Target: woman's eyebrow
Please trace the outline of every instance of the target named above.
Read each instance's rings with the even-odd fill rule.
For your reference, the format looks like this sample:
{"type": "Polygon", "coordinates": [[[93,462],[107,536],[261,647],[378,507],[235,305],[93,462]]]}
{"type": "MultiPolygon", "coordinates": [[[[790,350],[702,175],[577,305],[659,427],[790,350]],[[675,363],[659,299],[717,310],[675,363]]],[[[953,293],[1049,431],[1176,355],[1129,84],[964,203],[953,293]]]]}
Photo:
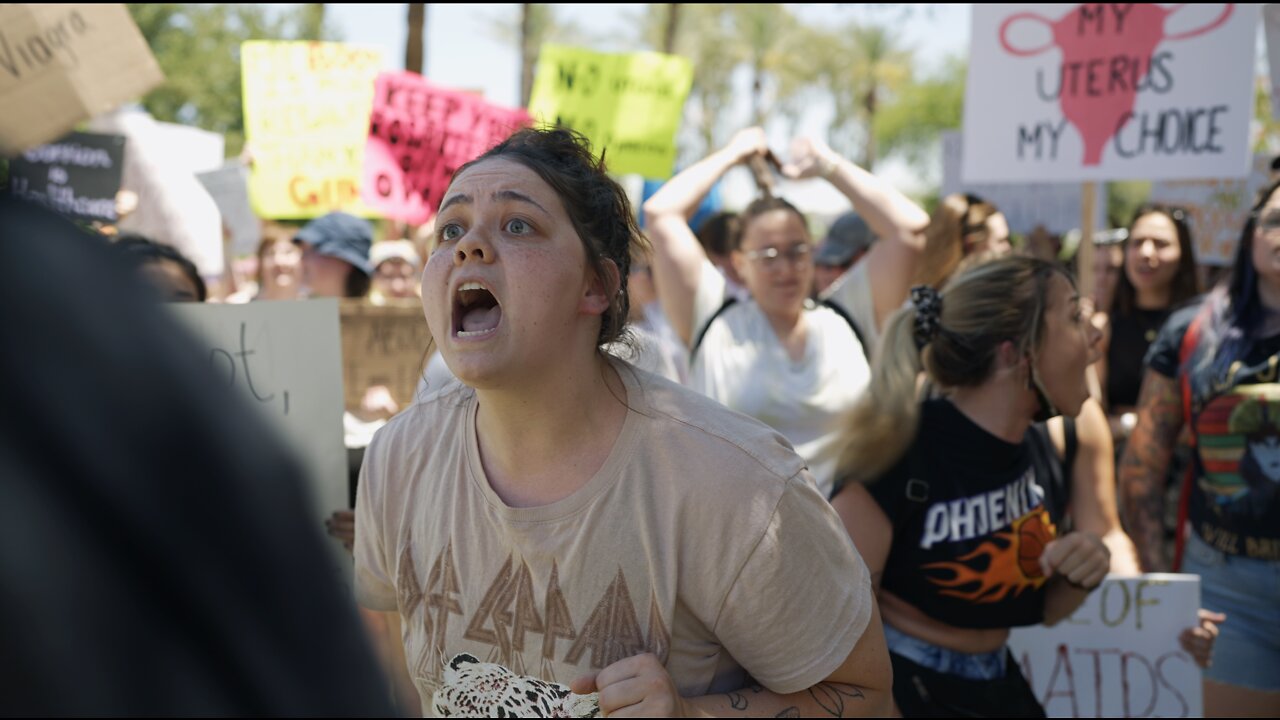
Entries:
{"type": "Polygon", "coordinates": [[[510,190],[496,191],[492,196],[493,200],[505,200],[522,202],[533,205],[545,214],[550,215],[550,213],[538,203],[531,198],[521,193],[510,190]]]}
{"type": "Polygon", "coordinates": [[[471,196],[460,193],[451,196],[444,201],[437,212],[437,214],[442,213],[448,208],[455,204],[460,203],[469,204],[473,202],[471,196]]]}

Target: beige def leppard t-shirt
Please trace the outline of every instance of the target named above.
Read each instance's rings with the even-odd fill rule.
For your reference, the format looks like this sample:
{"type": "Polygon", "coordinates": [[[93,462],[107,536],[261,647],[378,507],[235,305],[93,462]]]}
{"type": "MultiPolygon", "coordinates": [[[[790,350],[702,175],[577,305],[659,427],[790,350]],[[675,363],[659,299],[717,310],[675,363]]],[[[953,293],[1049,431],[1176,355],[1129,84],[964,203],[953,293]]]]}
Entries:
{"type": "Polygon", "coordinates": [[[447,661],[461,651],[545,680],[565,683],[633,655],[651,651],[661,659],[685,697],[726,691],[744,686],[749,676],[777,693],[797,692],[821,681],[842,664],[869,623],[872,598],[868,572],[839,521],[786,441],[771,429],[684,388],[616,360],[615,365],[626,386],[629,411],[614,448],[600,471],[581,490],[554,504],[530,508],[507,507],[488,485],[479,458],[475,424],[477,401],[474,391],[455,380],[405,411],[378,432],[366,453],[357,495],[355,569],[357,599],[367,608],[400,613],[407,663],[427,713],[447,661]]]}

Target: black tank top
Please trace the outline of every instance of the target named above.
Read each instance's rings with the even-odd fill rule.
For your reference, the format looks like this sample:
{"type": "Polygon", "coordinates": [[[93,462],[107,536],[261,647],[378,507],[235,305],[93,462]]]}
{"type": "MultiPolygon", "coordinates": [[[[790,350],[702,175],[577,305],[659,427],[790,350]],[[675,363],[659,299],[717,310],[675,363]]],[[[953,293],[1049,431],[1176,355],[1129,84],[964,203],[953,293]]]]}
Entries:
{"type": "Polygon", "coordinates": [[[1111,317],[1111,336],[1107,356],[1107,397],[1110,407],[1136,406],[1144,369],[1143,361],[1149,347],[1158,335],[1160,330],[1171,313],[1171,309],[1147,310],[1135,309],[1127,315],[1116,314],[1111,317]]]}
{"type": "Polygon", "coordinates": [[[990,629],[1042,623],[1046,579],[1038,563],[1045,544],[1059,536],[1069,483],[1044,426],[1030,427],[1021,443],[1011,444],[988,433],[965,416],[947,399],[923,402],[918,436],[900,463],[867,487],[893,524],[893,539],[881,586],[933,618],[956,627],[990,629]]]}

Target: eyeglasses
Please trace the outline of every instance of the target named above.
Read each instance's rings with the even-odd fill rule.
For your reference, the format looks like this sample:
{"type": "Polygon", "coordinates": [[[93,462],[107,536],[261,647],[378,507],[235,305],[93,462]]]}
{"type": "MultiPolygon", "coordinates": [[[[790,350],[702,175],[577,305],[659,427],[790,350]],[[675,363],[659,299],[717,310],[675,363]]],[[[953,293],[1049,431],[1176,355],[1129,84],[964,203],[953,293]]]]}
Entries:
{"type": "Polygon", "coordinates": [[[1280,230],[1280,212],[1276,211],[1272,211],[1264,215],[1256,216],[1256,229],[1262,232],[1273,233],[1280,230]]]}
{"type": "Polygon", "coordinates": [[[744,252],[745,257],[750,260],[761,263],[765,268],[770,269],[780,267],[784,258],[792,265],[799,265],[810,257],[812,249],[808,243],[798,243],[780,251],[777,247],[767,247],[762,249],[744,252]]]}

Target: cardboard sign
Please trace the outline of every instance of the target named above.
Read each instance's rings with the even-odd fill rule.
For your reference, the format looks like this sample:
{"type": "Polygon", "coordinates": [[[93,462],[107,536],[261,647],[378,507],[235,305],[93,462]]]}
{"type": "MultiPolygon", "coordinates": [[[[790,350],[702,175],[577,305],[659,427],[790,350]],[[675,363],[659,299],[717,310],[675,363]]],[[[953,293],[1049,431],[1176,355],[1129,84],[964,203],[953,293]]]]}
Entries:
{"type": "Polygon", "coordinates": [[[1013,629],[1008,645],[1049,717],[1203,717],[1202,673],[1189,654],[1181,649],[1177,637],[1186,628],[1195,626],[1200,605],[1200,578],[1194,575],[1152,574],[1127,578],[1108,578],[1070,618],[1051,628],[1044,626],[1013,629]]]}
{"type": "Polygon", "coordinates": [[[162,73],[124,4],[0,4],[0,117],[0,155],[12,155],[63,136],[81,121],[139,97],[164,81],[162,73]]]}
{"type": "Polygon", "coordinates": [[[1249,123],[1253,116],[1253,72],[1257,6],[1241,4],[1175,5],[1090,3],[1070,5],[974,5],[964,119],[964,179],[968,182],[1001,182],[1244,177],[1250,164],[1249,123]]]}
{"type": "Polygon", "coordinates": [[[1241,232],[1257,194],[1268,182],[1270,174],[1270,157],[1258,155],[1254,159],[1251,175],[1244,179],[1224,180],[1167,181],[1153,184],[1150,199],[1154,201],[1184,208],[1188,214],[1188,223],[1195,246],[1197,263],[1204,265],[1228,266],[1233,263],[1241,232]]]}
{"type": "Polygon", "coordinates": [[[683,57],[650,52],[607,54],[576,48],[549,44],[542,47],[529,107],[530,114],[541,123],[573,128],[589,138],[597,155],[606,150],[607,169],[614,174],[637,173],[647,178],[666,179],[672,175],[676,153],[675,137],[681,121],[684,104],[692,84],[692,65],[683,57]]]}
{"type": "Polygon", "coordinates": [[[422,377],[423,365],[431,337],[420,302],[409,302],[376,306],[360,300],[343,300],[341,306],[341,323],[345,401],[347,409],[359,408],[367,388],[376,385],[386,385],[401,409],[413,403],[418,384],[422,377]]]}
{"type": "Polygon", "coordinates": [[[483,153],[529,122],[528,113],[522,109],[511,109],[493,105],[475,95],[434,85],[415,72],[381,73],[376,80],[373,107],[365,149],[364,172],[361,192],[364,202],[389,217],[415,224],[425,223],[434,215],[455,170],[483,153]]]}
{"type": "Polygon", "coordinates": [[[250,41],[241,46],[246,141],[254,161],[249,190],[253,207],[261,218],[313,218],[338,210],[368,216],[374,213],[360,201],[360,178],[376,77],[383,63],[380,49],[339,43],[250,41]]]}
{"type": "Polygon", "coordinates": [[[125,140],[123,136],[73,133],[56,142],[28,150],[10,162],[10,187],[13,194],[45,205],[65,215],[83,220],[113,222],[117,219],[115,197],[121,186],[123,172],[125,140]]]}
{"type": "MultiPolygon", "coordinates": [[[[1006,184],[972,183],[961,181],[961,169],[964,154],[962,133],[956,131],[942,133],[943,163],[943,175],[940,195],[944,197],[954,193],[971,193],[994,204],[1007,219],[1011,232],[1026,235],[1039,226],[1059,235],[1080,227],[1082,218],[1083,190],[1081,183],[1028,183],[1006,184]]],[[[1107,228],[1105,185],[1097,184],[1095,188],[1094,228],[1107,228]]]]}
{"type": "Polygon", "coordinates": [[[248,193],[248,170],[237,162],[232,162],[218,169],[198,174],[197,178],[213,199],[221,214],[223,225],[230,234],[233,255],[240,256],[254,253],[261,240],[261,222],[251,209],[248,193]]]}
{"type": "Polygon", "coordinates": [[[239,394],[263,414],[295,452],[306,472],[317,525],[332,512],[348,505],[347,457],[343,441],[342,377],[337,300],[319,300],[238,304],[174,304],[166,306],[208,345],[207,355],[214,381],[239,394]]]}

